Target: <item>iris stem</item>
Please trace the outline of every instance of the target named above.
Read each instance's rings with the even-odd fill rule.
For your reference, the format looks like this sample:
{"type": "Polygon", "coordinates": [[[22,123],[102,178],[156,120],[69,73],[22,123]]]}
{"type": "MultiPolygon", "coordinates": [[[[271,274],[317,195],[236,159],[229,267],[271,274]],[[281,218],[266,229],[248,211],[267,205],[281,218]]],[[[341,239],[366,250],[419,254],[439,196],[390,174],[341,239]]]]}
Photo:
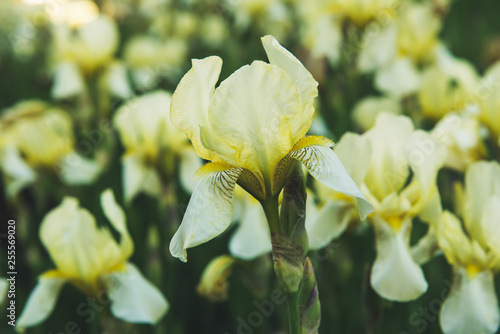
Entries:
{"type": "Polygon", "coordinates": [[[279,209],[278,196],[273,196],[273,197],[260,201],[262,206],[269,225],[271,232],[280,232],[279,215],[279,209]]]}
{"type": "Polygon", "coordinates": [[[299,301],[299,295],[298,290],[294,292],[288,292],[287,295],[288,312],[289,318],[289,330],[290,334],[301,334],[300,322],[299,301]]]}

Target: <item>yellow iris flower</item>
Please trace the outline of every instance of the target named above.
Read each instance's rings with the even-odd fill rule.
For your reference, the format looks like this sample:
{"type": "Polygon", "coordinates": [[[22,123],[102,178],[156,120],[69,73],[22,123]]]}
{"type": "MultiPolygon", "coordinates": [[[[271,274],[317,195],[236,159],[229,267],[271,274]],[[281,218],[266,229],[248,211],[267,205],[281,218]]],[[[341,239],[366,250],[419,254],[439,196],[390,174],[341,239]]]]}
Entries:
{"type": "Polygon", "coordinates": [[[373,210],[332,150],[333,142],[323,137],[305,136],[310,126],[314,111],[313,102],[317,94],[317,83],[297,58],[279,44],[275,38],[268,35],[261,39],[271,63],[256,61],[239,69],[215,88],[221,70],[222,60],[215,56],[192,61],[193,67],[182,79],[173,95],[171,103],[171,117],[173,124],[188,136],[199,156],[212,162],[203,166],[197,173],[200,179],[194,191],[180,227],[171,241],[170,248],[172,255],[186,261],[186,249],[210,240],[224,231],[230,224],[232,215],[234,188],[237,183],[263,204],[277,199],[296,161],[303,163],[311,175],[331,188],[357,198],[359,212],[363,220],[373,210]]]}
{"type": "Polygon", "coordinates": [[[100,173],[100,166],[96,161],[83,157],[76,152],[72,118],[65,111],[39,100],[27,100],[20,102],[6,110],[0,119],[0,168],[7,177],[6,193],[9,197],[13,197],[22,189],[36,180],[36,170],[43,169],[54,171],[61,180],[71,185],[92,183],[100,173]]]}
{"type": "MultiPolygon", "coordinates": [[[[373,289],[385,299],[397,301],[407,301],[416,299],[426,291],[428,286],[420,265],[428,260],[437,246],[433,229],[414,246],[410,248],[410,237],[413,219],[417,216],[423,221],[432,224],[439,220],[441,209],[439,193],[436,184],[437,171],[443,166],[446,151],[442,146],[435,142],[429,134],[420,130],[415,130],[411,120],[407,117],[388,113],[380,113],[374,126],[362,135],[348,133],[343,136],[336,147],[337,154],[363,193],[373,205],[375,210],[367,219],[374,227],[376,241],[377,255],[373,265],[370,278],[373,289]]],[[[337,219],[323,220],[323,231],[338,230],[340,234],[352,219],[352,202],[346,201],[345,197],[333,192],[328,193],[323,190],[319,193],[323,198],[335,196],[337,205],[331,209],[333,214],[338,215],[337,219]]]]}
{"type": "Polygon", "coordinates": [[[463,210],[463,223],[453,214],[447,211],[443,213],[437,229],[438,243],[449,263],[453,266],[454,272],[453,284],[447,298],[443,303],[440,314],[440,324],[444,333],[496,333],[500,324],[500,312],[495,291],[493,274],[500,271],[500,165],[496,162],[482,162],[473,163],[467,170],[465,177],[465,192],[461,206],[463,210]]]}
{"type": "Polygon", "coordinates": [[[119,134],[126,151],[122,158],[123,166],[123,185],[125,202],[130,202],[138,193],[143,192],[153,195],[159,195],[161,191],[161,176],[158,171],[162,169],[165,176],[170,177],[175,165],[174,158],[179,158],[179,173],[181,183],[186,191],[191,192],[194,188],[192,175],[203,163],[189,143],[188,138],[173,125],[170,119],[169,109],[172,95],[167,91],[157,90],[129,100],[118,109],[113,119],[114,124],[119,134]]]}
{"type": "MultiPolygon", "coordinates": [[[[58,269],[50,270],[40,275],[38,283],[31,294],[17,323],[19,327],[30,327],[38,324],[47,318],[53,310],[60,291],[65,283],[70,282],[84,292],[102,308],[111,304],[111,311],[116,317],[130,322],[147,323],[156,323],[167,312],[168,304],[160,291],[144,278],[136,267],[127,261],[133,251],[133,242],[126,227],[125,214],[116,202],[112,190],[105,190],[101,196],[101,205],[105,215],[120,236],[119,245],[106,228],[98,228],[94,218],[87,210],[80,208],[77,199],[66,197],[61,204],[46,215],[40,227],[40,238],[58,269]]],[[[87,313],[80,305],[76,311],[87,313]]]]}

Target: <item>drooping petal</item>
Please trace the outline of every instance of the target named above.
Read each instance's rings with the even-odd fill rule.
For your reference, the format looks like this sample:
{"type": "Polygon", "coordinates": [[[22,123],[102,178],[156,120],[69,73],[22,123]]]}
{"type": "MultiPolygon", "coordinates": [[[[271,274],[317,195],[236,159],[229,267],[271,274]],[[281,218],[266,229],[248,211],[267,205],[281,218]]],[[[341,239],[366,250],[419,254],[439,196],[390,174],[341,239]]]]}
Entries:
{"type": "Polygon", "coordinates": [[[306,206],[306,212],[307,212],[305,224],[309,240],[309,250],[315,250],[320,249],[326,246],[334,239],[343,233],[351,220],[357,216],[354,205],[346,201],[329,201],[320,208],[316,208],[311,199],[310,201],[311,196],[308,196],[306,206]]]}
{"type": "Polygon", "coordinates": [[[127,75],[127,70],[124,64],[120,61],[116,61],[109,65],[106,71],[105,77],[107,86],[112,96],[117,97],[123,99],[129,99],[132,95],[132,91],[127,75]]]}
{"type": "Polygon", "coordinates": [[[54,308],[61,289],[66,282],[66,279],[56,274],[52,271],[49,271],[39,277],[37,285],[31,293],[18,320],[17,320],[16,325],[21,328],[34,326],[40,323],[50,316],[54,308]]]}
{"type": "Polygon", "coordinates": [[[497,332],[500,322],[500,313],[494,285],[493,276],[492,272],[481,272],[473,277],[469,276],[464,268],[456,268],[451,289],[447,298],[443,303],[440,314],[440,324],[442,329],[445,334],[464,334],[477,333],[492,334],[497,332]]]}
{"type": "Polygon", "coordinates": [[[271,64],[282,68],[292,79],[296,87],[300,97],[303,111],[289,121],[292,128],[293,140],[295,142],[301,139],[306,133],[311,123],[314,111],[313,102],[318,93],[317,87],[318,83],[311,74],[295,56],[279,44],[277,40],[272,35],[268,35],[261,38],[265,50],[271,64]]]}
{"type": "Polygon", "coordinates": [[[264,254],[271,252],[272,248],[269,228],[266,217],[261,205],[254,198],[247,198],[251,196],[245,193],[244,205],[239,224],[235,232],[232,236],[229,245],[230,254],[236,257],[245,260],[252,260],[264,254]]]}
{"type": "Polygon", "coordinates": [[[264,178],[272,178],[275,168],[280,160],[289,152],[293,145],[293,136],[288,120],[301,112],[300,98],[294,82],[286,72],[277,66],[267,64],[260,61],[255,61],[250,65],[244,66],[235,72],[216,89],[209,107],[209,120],[214,135],[235,149],[237,165],[251,171],[260,177],[260,181],[264,183],[264,178]]]}
{"type": "Polygon", "coordinates": [[[93,183],[99,175],[101,171],[101,167],[97,161],[83,157],[75,152],[72,152],[60,159],[60,160],[55,166],[59,167],[58,170],[59,176],[67,185],[83,185],[93,183]]]}
{"type": "Polygon", "coordinates": [[[135,155],[127,155],[123,157],[123,173],[122,177],[123,181],[124,196],[125,202],[130,203],[135,196],[142,191],[154,196],[155,195],[159,194],[161,182],[157,173],[153,168],[145,165],[139,155],[133,154],[135,155]]]}
{"type": "Polygon", "coordinates": [[[208,119],[208,110],[221,69],[222,65],[222,60],[218,57],[212,56],[200,60],[196,59],[192,59],[192,68],[183,76],[172,97],[171,106],[171,119],[173,124],[187,135],[191,141],[198,155],[204,159],[212,161],[219,161],[218,155],[223,156],[226,161],[231,157],[230,150],[227,146],[214,137],[208,119]],[[206,142],[212,143],[210,147],[205,147],[202,142],[201,134],[200,133],[202,127],[205,130],[206,142]]]}
{"type": "Polygon", "coordinates": [[[349,175],[342,163],[331,149],[334,143],[324,137],[318,137],[310,136],[305,138],[295,145],[289,156],[303,163],[313,177],[328,187],[344,194],[355,197],[360,217],[363,221],[373,210],[373,206],[369,203],[361,192],[356,184],[349,175]]]}
{"type": "Polygon", "coordinates": [[[54,82],[51,90],[51,94],[54,99],[64,99],[72,97],[81,94],[85,91],[85,86],[83,77],[80,71],[77,66],[74,62],[63,62],[58,64],[55,70],[54,82]]]}
{"type": "Polygon", "coordinates": [[[169,308],[169,304],[159,289],[149,282],[133,264],[127,263],[124,270],[104,275],[101,277],[107,289],[111,303],[111,311],[114,316],[125,321],[135,323],[144,323],[155,324],[162,318],[169,308]]]}
{"type": "Polygon", "coordinates": [[[112,226],[119,232],[120,236],[120,246],[122,253],[122,258],[124,262],[127,259],[132,255],[133,249],[133,242],[126,225],[126,221],[125,214],[122,209],[117,203],[112,190],[108,188],[101,193],[101,206],[107,219],[111,222],[112,226]]]}
{"type": "Polygon", "coordinates": [[[426,235],[420,239],[416,245],[411,248],[411,255],[413,259],[417,264],[422,265],[426,263],[430,260],[436,255],[441,253],[438,243],[436,235],[432,226],[430,226],[428,231],[426,235]]]}
{"type": "Polygon", "coordinates": [[[20,154],[16,147],[8,145],[0,149],[0,167],[3,171],[10,179],[6,184],[7,195],[12,198],[21,190],[26,186],[35,181],[36,176],[35,173],[27,163],[22,159],[20,154]]]}
{"type": "Polygon", "coordinates": [[[408,219],[403,222],[399,231],[394,231],[388,223],[375,216],[373,220],[376,234],[376,238],[377,256],[373,265],[371,273],[371,284],[375,291],[381,296],[386,299],[394,301],[408,301],[416,299],[426,291],[428,286],[420,266],[416,264],[412,258],[409,247],[409,234],[412,222],[408,219]]]}
{"type": "Polygon", "coordinates": [[[222,233],[231,223],[233,209],[234,189],[237,180],[242,171],[242,168],[231,168],[225,165],[218,163],[209,163],[202,167],[198,173],[202,176],[194,190],[180,226],[170,242],[170,251],[173,256],[178,258],[185,262],[187,261],[187,248],[193,247],[208,241],[222,233]]]}
{"type": "Polygon", "coordinates": [[[377,72],[375,78],[375,85],[379,90],[392,96],[398,98],[414,93],[419,89],[421,82],[421,76],[416,68],[408,58],[397,58],[377,72]]]}

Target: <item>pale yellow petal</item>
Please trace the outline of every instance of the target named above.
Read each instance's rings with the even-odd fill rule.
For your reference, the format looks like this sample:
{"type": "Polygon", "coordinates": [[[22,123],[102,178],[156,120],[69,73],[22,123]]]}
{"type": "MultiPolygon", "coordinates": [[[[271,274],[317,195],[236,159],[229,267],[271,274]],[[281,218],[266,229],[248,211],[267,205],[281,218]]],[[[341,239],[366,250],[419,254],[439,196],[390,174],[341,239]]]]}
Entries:
{"type": "Polygon", "coordinates": [[[497,332],[500,322],[500,313],[494,285],[493,276],[491,272],[482,272],[471,279],[464,268],[455,268],[455,272],[451,289],[441,308],[440,317],[440,324],[442,329],[445,334],[469,334],[474,333],[493,334],[497,332]]]}
{"type": "Polygon", "coordinates": [[[382,68],[376,73],[375,80],[375,87],[385,93],[396,98],[401,98],[411,94],[417,92],[421,84],[421,76],[415,65],[407,58],[398,58],[382,68]]]}
{"type": "Polygon", "coordinates": [[[481,222],[483,217],[483,210],[490,197],[494,195],[500,195],[500,165],[495,162],[488,162],[482,161],[473,164],[467,169],[465,178],[466,192],[466,200],[464,214],[464,223],[468,233],[470,234],[472,238],[478,241],[482,244],[486,244],[481,226],[481,222]]]}
{"type": "Polygon", "coordinates": [[[278,163],[290,150],[294,144],[292,131],[288,120],[296,116],[302,111],[299,95],[293,81],[284,70],[274,65],[270,65],[260,61],[255,61],[251,65],[242,67],[221,83],[215,92],[209,107],[209,121],[214,135],[235,149],[237,166],[244,167],[260,177],[261,183],[266,179],[273,179],[274,169],[278,163]]]}
{"type": "Polygon", "coordinates": [[[485,205],[482,219],[481,224],[483,232],[485,243],[483,246],[488,247],[494,252],[496,253],[496,256],[500,256],[500,192],[499,194],[491,197],[490,198],[485,205]]]}
{"type": "Polygon", "coordinates": [[[398,116],[387,113],[381,113],[377,118],[375,126],[363,135],[365,137],[371,141],[372,153],[368,171],[365,178],[365,182],[371,193],[381,202],[389,193],[400,191],[405,184],[409,175],[408,163],[405,154],[405,144],[414,129],[411,119],[405,116],[398,116]]]}
{"type": "Polygon", "coordinates": [[[16,326],[19,328],[29,327],[34,326],[44,321],[52,312],[54,310],[57,299],[62,288],[66,282],[66,279],[56,276],[42,274],[38,279],[37,285],[31,293],[19,318],[16,322],[16,326]]]}
{"type": "Polygon", "coordinates": [[[449,263],[453,265],[460,264],[464,265],[471,261],[472,245],[470,239],[465,234],[462,228],[461,223],[456,216],[446,210],[443,214],[436,231],[439,245],[446,257],[449,263]]]}
{"type": "Polygon", "coordinates": [[[349,132],[343,135],[339,142],[335,144],[334,151],[342,163],[349,174],[356,183],[358,185],[363,184],[369,167],[369,162],[372,156],[372,151],[371,142],[366,138],[354,133],[349,132]],[[352,153],[356,151],[356,155],[352,153]]]}
{"type": "Polygon", "coordinates": [[[404,221],[399,231],[395,232],[384,220],[375,219],[377,256],[373,265],[371,275],[371,284],[374,289],[379,295],[388,300],[404,302],[416,299],[426,292],[428,285],[426,281],[421,268],[412,258],[409,247],[409,235],[411,227],[411,221],[408,220],[404,221]]]}
{"type": "Polygon", "coordinates": [[[156,324],[165,314],[168,310],[169,304],[159,289],[149,282],[133,264],[127,263],[124,270],[118,271],[101,276],[107,289],[111,303],[111,311],[114,316],[127,322],[138,323],[156,324]]]}
{"type": "Polygon", "coordinates": [[[207,160],[213,161],[220,160],[216,154],[222,155],[227,162],[231,156],[229,148],[220,143],[217,138],[214,138],[208,119],[208,110],[221,69],[222,61],[219,57],[212,56],[200,60],[196,59],[192,59],[192,67],[183,77],[177,87],[172,97],[171,108],[171,120],[174,125],[188,136],[199,156],[207,160]],[[212,146],[206,148],[202,143],[200,128],[205,128],[207,138],[207,142],[212,142],[212,146]]]}
{"type": "Polygon", "coordinates": [[[222,233],[231,224],[233,209],[234,189],[237,180],[242,171],[241,167],[229,169],[213,163],[204,166],[201,170],[203,174],[194,190],[180,226],[170,242],[170,251],[173,256],[178,258],[183,261],[187,261],[187,254],[186,249],[199,245],[212,239],[222,233]]]}
{"type": "Polygon", "coordinates": [[[16,147],[11,145],[0,148],[0,167],[7,177],[6,180],[6,185],[7,197],[14,198],[20,190],[35,181],[36,175],[34,170],[22,159],[20,154],[16,147]]]}
{"type": "Polygon", "coordinates": [[[161,182],[158,174],[154,168],[145,164],[142,158],[138,154],[128,155],[124,156],[122,161],[123,165],[123,176],[122,174],[123,189],[125,202],[130,203],[137,194],[144,192],[150,195],[155,196],[160,193],[161,182]]]}
{"type": "Polygon", "coordinates": [[[350,221],[357,218],[357,214],[354,205],[346,201],[329,201],[320,208],[316,208],[316,207],[311,196],[307,196],[306,217],[305,224],[309,240],[309,250],[316,250],[327,246],[330,242],[341,235],[347,227],[350,221]]]}
{"type": "Polygon", "coordinates": [[[348,173],[342,163],[331,148],[334,143],[325,139],[319,138],[315,141],[311,140],[312,136],[304,138],[307,142],[305,147],[295,146],[296,149],[291,152],[289,156],[301,162],[308,170],[313,177],[328,187],[336,191],[343,193],[356,199],[357,207],[361,220],[365,219],[369,213],[373,212],[373,207],[368,201],[348,173]]]}
{"type": "Polygon", "coordinates": [[[51,96],[57,100],[70,98],[81,94],[85,92],[85,85],[82,73],[80,71],[77,66],[74,62],[65,61],[58,64],[55,69],[54,77],[54,81],[51,90],[51,96]]]}
{"type": "Polygon", "coordinates": [[[380,113],[385,112],[396,114],[402,114],[402,107],[400,101],[392,97],[369,96],[365,98],[355,105],[352,115],[352,117],[358,126],[360,126],[363,130],[367,130],[374,126],[377,117],[380,113]]]}
{"type": "Polygon", "coordinates": [[[199,157],[194,149],[190,146],[185,146],[182,150],[180,156],[179,174],[180,182],[184,190],[189,193],[193,192],[196,186],[197,182],[196,178],[194,177],[197,170],[201,168],[203,164],[203,160],[199,157]]]}
{"type": "Polygon", "coordinates": [[[107,219],[111,222],[112,226],[119,232],[120,236],[120,246],[122,254],[122,260],[124,261],[128,259],[132,254],[133,250],[133,242],[126,225],[126,219],[125,214],[122,209],[117,203],[112,190],[108,188],[101,193],[101,206],[107,219]]]}
{"type": "Polygon", "coordinates": [[[54,165],[59,178],[69,185],[79,185],[92,184],[97,178],[101,172],[102,168],[97,161],[86,158],[74,152],[72,152],[60,159],[58,163],[54,165]]]}
{"type": "Polygon", "coordinates": [[[91,284],[95,281],[102,271],[115,264],[109,261],[109,259],[116,261],[120,254],[118,246],[108,231],[103,229],[98,231],[94,217],[86,210],[79,207],[76,198],[66,197],[60,205],[48,213],[42,222],[40,229],[40,238],[60,272],[66,276],[72,278],[77,278],[91,284]]]}
{"type": "Polygon", "coordinates": [[[313,102],[318,93],[317,88],[318,84],[311,74],[295,56],[279,44],[277,40],[272,35],[268,35],[261,38],[265,50],[271,64],[282,68],[292,79],[296,87],[299,94],[302,106],[302,112],[290,120],[290,124],[292,128],[293,138],[294,142],[300,140],[306,133],[311,123],[314,110],[313,102]]]}
{"type": "MultiPolygon", "coordinates": [[[[272,251],[270,232],[266,217],[260,203],[252,198],[246,198],[242,210],[239,225],[229,241],[229,248],[231,255],[237,258],[245,260],[251,260],[272,251]]],[[[245,194],[244,197],[249,197],[251,195],[245,194]]]]}
{"type": "Polygon", "coordinates": [[[366,38],[357,60],[357,66],[362,73],[366,73],[371,72],[388,64],[397,54],[397,43],[398,29],[397,25],[393,22],[385,26],[376,34],[370,35],[370,38],[366,38]]]}

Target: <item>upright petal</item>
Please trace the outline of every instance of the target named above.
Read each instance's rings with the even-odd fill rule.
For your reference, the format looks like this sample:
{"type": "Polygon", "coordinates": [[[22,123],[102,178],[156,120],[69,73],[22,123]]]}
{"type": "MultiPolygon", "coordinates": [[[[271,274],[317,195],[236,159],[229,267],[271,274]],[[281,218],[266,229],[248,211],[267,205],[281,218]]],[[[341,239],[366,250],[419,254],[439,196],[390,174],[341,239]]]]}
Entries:
{"type": "Polygon", "coordinates": [[[366,138],[357,134],[349,132],[345,134],[335,146],[335,153],[338,157],[352,178],[359,186],[363,184],[369,167],[369,163],[372,153],[372,149],[370,141],[366,138]],[[356,155],[352,153],[356,151],[356,155]]]}
{"type": "Polygon", "coordinates": [[[396,98],[401,98],[410,94],[417,92],[421,84],[421,76],[417,69],[408,58],[398,58],[393,61],[376,72],[375,81],[375,85],[379,90],[388,94],[396,98]]]}
{"type": "Polygon", "coordinates": [[[344,194],[355,197],[360,217],[362,221],[373,211],[373,207],[364,196],[356,184],[349,175],[342,163],[331,149],[334,143],[323,137],[310,136],[305,138],[295,145],[289,156],[303,163],[313,177],[328,187],[344,194]]]}
{"type": "Polygon", "coordinates": [[[160,185],[161,183],[157,172],[151,167],[144,164],[141,157],[136,154],[124,156],[122,161],[123,163],[123,172],[122,176],[125,202],[130,203],[135,196],[142,191],[151,195],[157,195],[160,191],[160,185]]]}
{"type": "Polygon", "coordinates": [[[250,65],[244,66],[235,72],[217,88],[209,107],[209,121],[215,136],[235,149],[237,165],[245,168],[260,176],[261,183],[266,178],[272,179],[274,169],[280,160],[289,152],[293,145],[293,136],[288,120],[301,112],[300,98],[294,83],[284,70],[276,66],[259,61],[255,61],[250,65]]]}
{"type": "Polygon", "coordinates": [[[445,334],[466,334],[477,333],[492,334],[497,332],[500,322],[499,308],[494,286],[493,276],[491,272],[482,272],[473,277],[469,277],[465,269],[461,268],[456,268],[452,286],[448,296],[442,306],[440,314],[440,324],[442,329],[445,334]]]}
{"type": "Polygon", "coordinates": [[[489,162],[481,161],[472,165],[467,169],[465,178],[466,190],[466,200],[464,214],[464,222],[468,233],[470,233],[471,237],[482,244],[486,244],[480,222],[482,221],[484,207],[488,200],[493,195],[500,195],[500,165],[495,162],[489,162]]]}
{"type": "Polygon", "coordinates": [[[411,255],[409,247],[409,235],[411,227],[411,220],[405,220],[398,232],[394,231],[389,224],[379,218],[374,218],[374,222],[376,234],[376,238],[377,256],[372,269],[371,276],[371,284],[375,291],[381,296],[386,299],[396,301],[408,301],[416,299],[420,296],[427,290],[428,286],[420,266],[415,263],[411,255]]]}
{"type": "Polygon", "coordinates": [[[485,203],[484,211],[481,223],[482,228],[485,241],[485,248],[488,247],[494,252],[495,252],[497,257],[500,257],[500,242],[499,244],[500,236],[500,194],[493,196],[485,203]]]}
{"type": "Polygon", "coordinates": [[[117,203],[112,190],[108,188],[101,193],[101,206],[107,219],[111,222],[112,226],[119,232],[120,236],[120,245],[122,253],[122,258],[124,262],[132,255],[133,249],[133,242],[126,225],[126,221],[125,214],[122,209],[117,203]]]}
{"type": "Polygon", "coordinates": [[[299,94],[303,111],[290,120],[294,141],[295,142],[301,139],[307,132],[311,123],[314,110],[313,102],[318,93],[317,87],[318,83],[311,74],[295,56],[279,44],[277,40],[272,35],[268,35],[261,38],[265,50],[271,64],[282,68],[293,80],[299,94]]]}
{"type": "Polygon", "coordinates": [[[212,56],[200,60],[196,59],[192,59],[192,68],[183,76],[172,97],[171,106],[171,120],[174,125],[188,136],[199,156],[207,160],[214,161],[221,160],[217,158],[217,154],[224,156],[227,160],[229,150],[225,145],[219,142],[214,136],[209,125],[208,116],[208,109],[222,66],[222,60],[218,57],[212,56]],[[212,147],[205,147],[202,142],[200,129],[205,129],[205,135],[208,137],[207,142],[212,142],[212,147]]]}
{"type": "Polygon", "coordinates": [[[169,308],[168,302],[158,288],[157,288],[144,278],[138,269],[132,263],[127,263],[124,271],[118,271],[104,275],[101,277],[107,289],[111,303],[111,311],[114,316],[127,322],[155,324],[162,318],[169,308]]]}
{"type": "Polygon", "coordinates": [[[21,328],[34,326],[40,323],[50,316],[54,308],[61,289],[66,281],[65,279],[51,271],[49,271],[39,277],[37,285],[30,295],[19,318],[16,323],[17,326],[21,328]]]}
{"type": "Polygon", "coordinates": [[[405,116],[398,116],[387,113],[382,113],[377,118],[375,126],[362,136],[365,137],[371,141],[372,150],[372,154],[365,182],[371,193],[380,201],[393,192],[398,192],[405,184],[409,175],[408,161],[405,157],[405,144],[414,129],[411,119],[405,116]]]}
{"type": "Polygon", "coordinates": [[[105,229],[98,229],[94,217],[86,210],[79,207],[76,198],[66,197],[61,204],[46,215],[40,227],[40,238],[51,257],[57,266],[58,270],[66,276],[71,278],[80,279],[87,283],[92,284],[106,267],[115,265],[109,260],[116,260],[119,256],[119,248],[109,232],[105,229]]]}
{"type": "Polygon", "coordinates": [[[185,262],[187,261],[187,254],[186,249],[201,244],[210,240],[222,233],[230,225],[232,218],[234,193],[234,189],[237,180],[242,171],[242,168],[228,168],[228,166],[218,163],[209,163],[202,167],[198,173],[202,175],[197,185],[194,190],[180,226],[170,242],[170,251],[173,256],[178,258],[185,262]]]}

